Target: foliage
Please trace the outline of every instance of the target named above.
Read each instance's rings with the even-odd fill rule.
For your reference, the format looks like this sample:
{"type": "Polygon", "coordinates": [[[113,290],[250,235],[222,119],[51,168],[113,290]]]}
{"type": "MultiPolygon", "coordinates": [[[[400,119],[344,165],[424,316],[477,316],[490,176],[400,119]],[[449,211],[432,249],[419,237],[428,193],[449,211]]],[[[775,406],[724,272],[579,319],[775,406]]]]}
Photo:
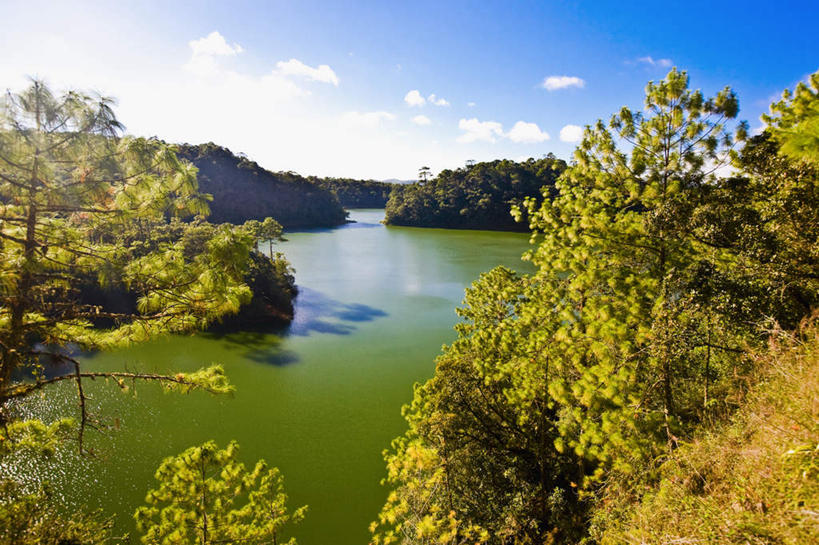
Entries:
{"type": "Polygon", "coordinates": [[[236,156],[229,150],[212,143],[197,145],[179,145],[178,152],[180,157],[188,160],[198,168],[198,177],[201,190],[213,195],[210,213],[210,220],[217,223],[225,222],[240,224],[248,220],[261,220],[270,216],[286,228],[332,227],[346,222],[346,214],[335,194],[310,180],[292,172],[271,172],[244,157],[236,156]]]}
{"type": "Polygon", "coordinates": [[[792,329],[798,326],[800,319],[819,304],[819,284],[816,272],[819,265],[819,168],[807,162],[793,160],[780,152],[780,147],[767,130],[747,141],[736,163],[743,176],[723,181],[723,187],[714,189],[708,204],[700,208],[698,222],[703,223],[719,221],[724,227],[720,230],[701,230],[712,244],[730,247],[732,256],[731,271],[735,284],[740,278],[746,284],[746,308],[737,308],[732,312],[742,312],[744,319],[754,319],[747,311],[752,308],[773,319],[783,327],[792,329]]]}
{"type": "MultiPolygon", "coordinates": [[[[585,510],[576,485],[582,477],[582,460],[570,453],[559,453],[553,443],[559,438],[546,388],[525,404],[513,398],[511,373],[528,371],[525,363],[536,359],[544,347],[526,341],[532,339],[539,324],[521,317],[529,303],[529,281],[502,267],[484,274],[467,292],[463,307],[457,311],[464,320],[456,327],[460,337],[437,360],[435,376],[425,384],[416,387],[413,402],[404,409],[410,430],[386,453],[388,480],[394,488],[373,529],[376,533],[375,543],[452,543],[497,542],[542,543],[544,539],[567,539],[579,537],[574,531],[585,510]]],[[[518,379],[542,382],[542,378],[528,375],[518,379]]]]}
{"type": "Polygon", "coordinates": [[[711,99],[689,88],[687,75],[674,69],[661,82],[648,84],[643,112],[622,108],[608,123],[589,125],[570,165],[552,188],[546,185],[541,199],[529,199],[515,214],[527,214],[537,246],[527,254],[538,272],[522,277],[500,268],[486,274],[468,290],[455,344],[445,348],[432,379],[416,389],[413,402],[404,409],[410,430],[385,453],[391,494],[373,530],[375,543],[456,543],[470,531],[488,543],[575,543],[588,540],[589,522],[601,506],[595,500],[616,485],[635,494],[657,487],[681,448],[702,426],[732,414],[740,405],[757,362],[754,355],[769,334],[771,317],[786,327],[795,327],[817,302],[817,173],[778,154],[778,145],[766,134],[751,140],[739,154],[735,146],[746,139],[746,124],[737,122],[735,135],[726,126],[738,113],[737,96],[727,87],[711,99]],[[719,170],[733,160],[742,177],[719,178],[719,170]]]}
{"type": "Polygon", "coordinates": [[[47,424],[35,419],[23,420],[14,420],[7,422],[0,432],[0,458],[21,452],[31,453],[45,456],[53,454],[59,446],[65,442],[74,428],[74,421],[68,417],[47,424]]]}
{"type": "Polygon", "coordinates": [[[777,141],[781,144],[783,154],[795,159],[803,159],[814,163],[819,163],[819,71],[810,76],[808,84],[800,82],[792,93],[789,89],[784,91],[782,100],[771,105],[771,113],[763,116],[763,120],[769,125],[777,141]]]}
{"type": "MultiPolygon", "coordinates": [[[[129,259],[135,259],[148,252],[158,251],[171,244],[180,244],[185,255],[192,258],[205,252],[210,241],[224,232],[238,233],[247,238],[248,244],[267,247],[268,256],[259,250],[252,249],[240,259],[244,265],[243,280],[252,294],[250,300],[243,303],[236,314],[220,317],[219,321],[230,327],[260,323],[287,323],[292,319],[293,311],[292,301],[296,294],[295,280],[292,268],[282,253],[273,252],[273,245],[282,239],[282,227],[273,218],[267,218],[263,221],[250,220],[239,226],[226,224],[216,225],[199,218],[185,222],[174,219],[170,221],[154,222],[137,221],[117,233],[99,233],[99,237],[116,243],[131,253],[129,259]]],[[[115,280],[104,286],[99,286],[93,277],[87,278],[80,292],[80,301],[98,305],[107,312],[132,313],[137,311],[135,294],[130,286],[115,280]]],[[[104,316],[93,321],[98,326],[107,326],[112,321],[104,316]]]]}
{"type": "Polygon", "coordinates": [[[565,162],[550,155],[542,159],[531,159],[521,163],[505,160],[477,164],[454,170],[444,170],[434,179],[406,185],[398,185],[393,189],[386,207],[386,224],[471,229],[526,230],[526,223],[516,223],[509,211],[513,204],[520,204],[527,196],[539,200],[543,191],[549,192],[557,178],[566,167],[565,162]]]}
{"type": "MultiPolygon", "coordinates": [[[[238,446],[234,441],[221,451],[214,442],[210,441],[200,446],[192,447],[179,455],[165,459],[155,474],[159,487],[148,492],[146,499],[147,506],[140,507],[134,514],[138,529],[143,532],[142,542],[148,545],[240,543],[245,544],[279,543],[281,530],[284,525],[298,522],[304,517],[306,506],[289,512],[286,506],[287,497],[283,491],[282,478],[276,468],[268,469],[264,461],[259,461],[250,472],[236,460],[238,446]]],[[[295,538],[280,543],[296,544],[295,538]]]]}
{"type": "MultiPolygon", "coordinates": [[[[673,449],[679,435],[686,433],[710,403],[725,403],[725,398],[713,400],[737,363],[734,354],[742,348],[729,317],[741,289],[727,291],[723,274],[731,265],[719,246],[710,244],[701,231],[723,230],[719,222],[700,225],[697,207],[720,182],[713,172],[728,162],[734,141],[723,123],[737,116],[738,99],[727,87],[710,100],[688,88],[688,75],[672,70],[662,82],[647,85],[644,113],[622,108],[610,121],[608,129],[601,121],[587,128],[572,165],[557,183],[558,196],[539,205],[528,201],[532,230],[542,234],[538,248],[530,253],[543,286],[539,308],[547,309],[541,334],[547,335],[551,376],[547,384],[553,400],[564,407],[558,423],[568,448],[600,464],[597,476],[607,467],[630,472],[641,460],[659,455],[661,444],[673,449]],[[627,153],[618,148],[624,143],[632,149],[627,153]]],[[[738,125],[738,138],[744,138],[745,125],[738,125]]]]}
{"type": "Polygon", "coordinates": [[[662,479],[658,485],[644,492],[612,485],[606,489],[595,515],[596,539],[602,544],[649,543],[803,544],[819,542],[819,404],[819,331],[815,319],[794,333],[779,331],[771,337],[769,348],[753,353],[756,383],[743,406],[727,423],[706,427],[659,467],[662,479]]]}
{"type": "Polygon", "coordinates": [[[112,536],[112,521],[104,518],[98,513],[76,514],[69,519],[59,515],[53,504],[51,491],[46,487],[33,493],[24,492],[20,486],[12,481],[0,480],[0,545],[101,545],[122,541],[112,536]]]}
{"type": "Polygon", "coordinates": [[[121,385],[127,379],[154,380],[180,390],[202,389],[216,393],[231,391],[219,366],[189,374],[163,375],[83,371],[78,361],[59,348],[71,343],[85,349],[108,348],[144,340],[161,333],[190,331],[206,326],[227,313],[235,313],[252,295],[243,280],[254,238],[244,230],[220,227],[193,252],[188,240],[167,240],[148,248],[141,240],[125,240],[125,234],[137,226],[156,227],[168,218],[207,212],[207,197],[198,192],[195,167],[178,159],[173,148],[157,140],[118,136],[121,126],[111,110],[112,100],[71,91],[56,97],[42,82],[34,80],[26,91],[4,97],[0,119],[0,402],[0,420],[4,426],[4,441],[16,442],[8,424],[14,419],[7,404],[65,379],[76,382],[80,411],[80,451],[83,431],[90,422],[82,386],[84,378],[108,377],[121,385]],[[99,305],[85,303],[78,299],[89,278],[102,289],[116,282],[126,286],[137,298],[134,312],[108,312],[99,305]],[[54,376],[46,369],[47,363],[68,364],[71,374],[54,376]],[[109,319],[109,327],[99,328],[99,319],[109,319]]]}
{"type": "Polygon", "coordinates": [[[396,184],[371,180],[360,180],[344,178],[323,178],[309,177],[308,179],[323,188],[332,191],[337,195],[340,202],[345,208],[384,208],[392,191],[396,184]]]}

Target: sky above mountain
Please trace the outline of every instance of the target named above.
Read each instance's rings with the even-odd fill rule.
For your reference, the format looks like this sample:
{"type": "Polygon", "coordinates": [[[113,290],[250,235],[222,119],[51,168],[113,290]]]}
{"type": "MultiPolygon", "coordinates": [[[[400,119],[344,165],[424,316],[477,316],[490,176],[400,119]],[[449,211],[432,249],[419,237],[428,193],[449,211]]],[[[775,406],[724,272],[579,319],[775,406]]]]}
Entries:
{"type": "Polygon", "coordinates": [[[645,82],[660,79],[673,67],[688,71],[692,86],[711,94],[728,85],[739,93],[742,119],[759,128],[759,117],[782,92],[819,68],[819,8],[814,1],[635,2],[490,2],[318,2],[314,1],[200,2],[153,1],[129,2],[49,2],[0,0],[0,87],[20,90],[30,75],[43,78],[55,89],[93,90],[118,99],[117,113],[131,134],[192,143],[213,142],[244,153],[268,169],[364,178],[414,178],[422,165],[437,170],[462,166],[466,160],[523,159],[552,152],[568,160],[585,126],[625,105],[640,108],[645,82]]]}

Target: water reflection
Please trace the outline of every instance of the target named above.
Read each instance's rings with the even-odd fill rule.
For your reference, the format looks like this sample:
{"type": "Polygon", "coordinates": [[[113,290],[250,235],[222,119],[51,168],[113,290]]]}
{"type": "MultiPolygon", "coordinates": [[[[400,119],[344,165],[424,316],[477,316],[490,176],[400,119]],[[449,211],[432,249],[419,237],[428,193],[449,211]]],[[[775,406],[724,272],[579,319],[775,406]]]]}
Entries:
{"type": "Polygon", "coordinates": [[[382,223],[377,223],[358,221],[345,224],[342,228],[349,229],[374,228],[379,227],[383,227],[382,223]]]}

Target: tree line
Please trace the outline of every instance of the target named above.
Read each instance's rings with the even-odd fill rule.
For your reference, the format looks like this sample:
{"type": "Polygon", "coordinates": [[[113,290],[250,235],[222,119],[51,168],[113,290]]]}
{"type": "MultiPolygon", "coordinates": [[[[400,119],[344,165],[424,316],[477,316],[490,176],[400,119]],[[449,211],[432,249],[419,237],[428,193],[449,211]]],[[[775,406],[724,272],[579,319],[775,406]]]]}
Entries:
{"type": "Polygon", "coordinates": [[[307,178],[317,185],[336,194],[342,206],[346,208],[384,208],[393,190],[397,184],[372,180],[359,180],[355,179],[326,177],[322,178],[312,176],[307,178]]]}

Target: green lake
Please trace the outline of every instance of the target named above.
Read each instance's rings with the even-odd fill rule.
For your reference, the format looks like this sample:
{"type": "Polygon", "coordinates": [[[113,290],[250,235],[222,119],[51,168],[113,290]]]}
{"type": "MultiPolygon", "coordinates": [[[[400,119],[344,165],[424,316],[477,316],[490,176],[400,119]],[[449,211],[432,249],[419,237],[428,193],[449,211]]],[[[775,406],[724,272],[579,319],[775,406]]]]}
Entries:
{"type": "MultiPolygon", "coordinates": [[[[163,458],[212,438],[222,445],[235,438],[241,446],[241,459],[248,465],[261,458],[282,470],[291,506],[310,505],[306,520],[291,530],[302,545],[365,545],[368,541],[367,525],[374,519],[388,491],[379,484],[385,473],[381,452],[406,428],[399,409],[411,398],[413,384],[431,376],[442,345],[454,340],[455,308],[462,302],[464,289],[484,271],[501,264],[519,270],[530,270],[519,258],[529,245],[526,234],[394,227],[382,226],[383,210],[353,210],[350,217],[357,222],[333,229],[286,233],[287,241],[277,247],[294,264],[299,292],[294,323],[284,331],[165,338],[125,350],[85,358],[89,368],[153,371],[190,370],[215,362],[222,363],[237,392],[231,397],[214,397],[204,393],[166,394],[154,385],[138,385],[133,393],[122,395],[113,384],[90,384],[95,410],[113,429],[88,434],[97,456],[83,459],[64,452],[47,471],[69,504],[101,508],[116,515],[121,531],[134,531],[130,517],[154,482],[153,473],[163,458]]],[[[65,386],[59,404],[32,408],[41,414],[77,409],[72,388],[65,386]]],[[[31,475],[36,471],[20,462],[14,470],[31,475]]]]}

